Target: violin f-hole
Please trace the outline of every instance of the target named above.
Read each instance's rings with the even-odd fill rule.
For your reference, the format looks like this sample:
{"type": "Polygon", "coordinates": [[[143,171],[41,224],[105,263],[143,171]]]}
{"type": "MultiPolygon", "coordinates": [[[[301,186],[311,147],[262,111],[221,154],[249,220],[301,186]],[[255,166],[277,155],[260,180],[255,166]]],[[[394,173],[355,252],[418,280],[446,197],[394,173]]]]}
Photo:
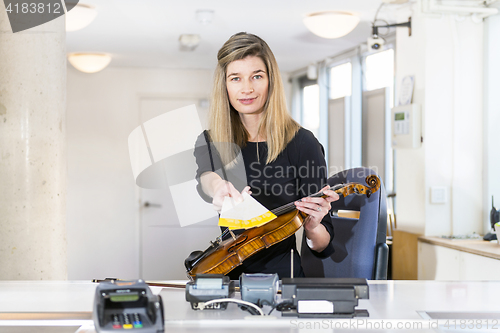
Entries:
{"type": "Polygon", "coordinates": [[[229,252],[233,252],[234,248],[247,240],[248,236],[249,235],[243,235],[241,240],[236,241],[235,245],[234,243],[231,247],[229,247],[227,251],[229,252]]]}

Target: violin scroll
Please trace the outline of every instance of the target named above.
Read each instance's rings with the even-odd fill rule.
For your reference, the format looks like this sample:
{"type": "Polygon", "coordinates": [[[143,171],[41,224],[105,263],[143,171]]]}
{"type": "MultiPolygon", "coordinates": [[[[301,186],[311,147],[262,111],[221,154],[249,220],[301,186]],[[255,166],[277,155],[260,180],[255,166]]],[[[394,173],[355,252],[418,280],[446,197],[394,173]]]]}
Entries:
{"type": "Polygon", "coordinates": [[[366,177],[365,181],[369,187],[370,187],[375,190],[372,192],[376,192],[380,187],[380,182],[379,178],[375,175],[371,175],[367,177],[366,177]]]}
{"type": "Polygon", "coordinates": [[[351,183],[346,185],[339,189],[335,190],[336,193],[345,197],[351,194],[365,194],[368,198],[373,193],[377,191],[380,187],[380,179],[375,175],[371,175],[365,178],[365,182],[370,187],[357,183],[351,183]]]}

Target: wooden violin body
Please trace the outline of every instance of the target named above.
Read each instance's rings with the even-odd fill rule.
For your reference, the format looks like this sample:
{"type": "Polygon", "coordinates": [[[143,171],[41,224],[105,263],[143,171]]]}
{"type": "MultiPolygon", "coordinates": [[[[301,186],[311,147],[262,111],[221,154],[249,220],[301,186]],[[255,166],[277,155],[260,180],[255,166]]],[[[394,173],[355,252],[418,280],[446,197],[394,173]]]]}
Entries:
{"type": "Polygon", "coordinates": [[[199,273],[214,274],[226,274],[238,266],[245,260],[254,254],[277,243],[278,243],[294,234],[302,225],[303,220],[297,210],[295,210],[280,216],[262,226],[249,229],[236,236],[236,239],[230,238],[220,242],[216,250],[212,251],[201,261],[187,273],[192,277],[199,273]]]}
{"type": "MultiPolygon", "coordinates": [[[[192,278],[197,274],[227,274],[252,255],[262,250],[280,242],[294,234],[302,225],[304,217],[295,207],[294,202],[278,208],[272,211],[277,217],[277,218],[261,226],[248,229],[233,238],[222,240],[218,239],[205,251],[195,251],[185,261],[188,277],[192,278]]],[[[342,184],[330,188],[340,195],[345,196],[352,194],[366,194],[368,197],[379,189],[380,185],[380,181],[376,175],[371,175],[366,178],[366,182],[369,187],[356,183],[342,184]]],[[[311,196],[325,196],[320,192],[311,196]]]]}

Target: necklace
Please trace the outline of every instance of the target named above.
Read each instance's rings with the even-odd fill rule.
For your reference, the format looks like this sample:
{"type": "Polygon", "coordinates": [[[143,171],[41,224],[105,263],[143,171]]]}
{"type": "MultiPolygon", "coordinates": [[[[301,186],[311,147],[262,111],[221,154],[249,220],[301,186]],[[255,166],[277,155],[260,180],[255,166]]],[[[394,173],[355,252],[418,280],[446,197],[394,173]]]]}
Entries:
{"type": "Polygon", "coordinates": [[[256,144],[257,152],[257,162],[260,164],[259,150],[258,145],[259,142],[257,140],[256,144]]]}

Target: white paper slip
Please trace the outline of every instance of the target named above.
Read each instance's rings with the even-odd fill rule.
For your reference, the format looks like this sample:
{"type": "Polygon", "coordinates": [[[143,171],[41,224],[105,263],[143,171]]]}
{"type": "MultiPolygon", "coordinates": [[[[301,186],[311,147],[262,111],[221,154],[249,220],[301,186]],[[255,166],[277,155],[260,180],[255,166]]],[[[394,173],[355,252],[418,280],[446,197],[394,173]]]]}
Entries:
{"type": "Polygon", "coordinates": [[[219,222],[219,226],[224,226],[230,229],[246,229],[262,225],[276,218],[276,216],[250,195],[245,192],[241,195],[243,196],[243,201],[237,204],[234,199],[230,197],[225,197],[222,207],[219,222]]]}

